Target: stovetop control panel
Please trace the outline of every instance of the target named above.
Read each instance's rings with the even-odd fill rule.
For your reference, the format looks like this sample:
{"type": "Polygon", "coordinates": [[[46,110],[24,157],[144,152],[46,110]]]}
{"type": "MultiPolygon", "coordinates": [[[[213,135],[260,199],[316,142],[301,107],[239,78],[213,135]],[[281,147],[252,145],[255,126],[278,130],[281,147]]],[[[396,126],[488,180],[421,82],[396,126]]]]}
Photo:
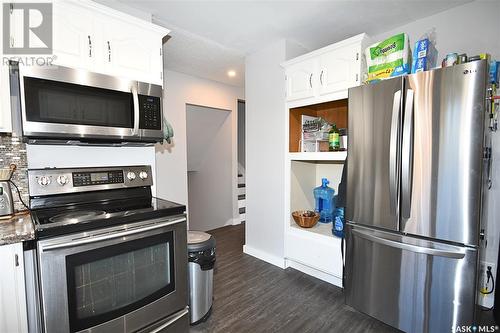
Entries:
{"type": "Polygon", "coordinates": [[[28,170],[28,176],[30,197],[70,193],[126,188],[130,187],[153,186],[151,167],[147,165],[141,166],[109,167],[87,168],[58,168],[32,169],[28,170]]]}

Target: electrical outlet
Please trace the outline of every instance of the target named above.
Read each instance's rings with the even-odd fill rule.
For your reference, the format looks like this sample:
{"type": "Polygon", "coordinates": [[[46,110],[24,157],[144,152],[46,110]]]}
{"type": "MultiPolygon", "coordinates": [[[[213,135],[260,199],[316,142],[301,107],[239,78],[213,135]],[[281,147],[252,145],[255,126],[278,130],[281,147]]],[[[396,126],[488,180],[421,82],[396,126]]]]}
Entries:
{"type": "Polygon", "coordinates": [[[483,260],[480,264],[480,268],[478,274],[479,281],[478,285],[479,293],[479,298],[478,300],[480,305],[484,307],[492,307],[494,302],[494,292],[493,288],[496,283],[496,269],[495,264],[488,262],[484,262],[483,260]],[[488,275],[488,270],[492,271],[491,272],[492,276],[488,275]]]}

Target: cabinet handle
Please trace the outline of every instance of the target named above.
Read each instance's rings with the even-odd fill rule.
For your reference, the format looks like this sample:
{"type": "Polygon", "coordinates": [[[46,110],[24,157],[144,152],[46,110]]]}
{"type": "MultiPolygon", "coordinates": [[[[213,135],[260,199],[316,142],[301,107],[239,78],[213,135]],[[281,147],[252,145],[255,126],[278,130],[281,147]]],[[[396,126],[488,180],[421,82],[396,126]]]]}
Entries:
{"type": "Polygon", "coordinates": [[[18,254],[15,254],[14,259],[15,259],[14,262],[16,267],[20,266],[19,265],[19,258],[18,254]]]}
{"type": "Polygon", "coordinates": [[[359,78],[359,74],[356,74],[356,82],[358,82],[359,78]]]}
{"type": "Polygon", "coordinates": [[[88,39],[89,53],[89,57],[92,57],[92,46],[91,37],[92,36],[88,35],[88,39]]]}
{"type": "Polygon", "coordinates": [[[313,74],[311,72],[309,79],[310,86],[312,89],[312,78],[313,74]]]}
{"type": "Polygon", "coordinates": [[[322,70],[320,74],[320,84],[323,85],[323,79],[322,81],[324,70],[322,70]]]}
{"type": "Polygon", "coordinates": [[[14,37],[11,36],[10,39],[10,45],[13,49],[14,45],[14,37]]]}
{"type": "Polygon", "coordinates": [[[359,60],[359,53],[356,53],[356,60],[359,60]]]}
{"type": "Polygon", "coordinates": [[[111,62],[111,50],[110,41],[107,41],[108,49],[108,62],[111,62]]]}

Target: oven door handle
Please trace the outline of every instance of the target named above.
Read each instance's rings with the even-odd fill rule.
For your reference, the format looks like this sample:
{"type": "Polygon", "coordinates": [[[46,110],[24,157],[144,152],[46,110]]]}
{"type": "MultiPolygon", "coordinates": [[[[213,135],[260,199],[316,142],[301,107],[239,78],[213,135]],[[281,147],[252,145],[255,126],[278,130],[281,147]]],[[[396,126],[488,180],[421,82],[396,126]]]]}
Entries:
{"type": "Polygon", "coordinates": [[[186,221],[186,218],[179,218],[181,219],[171,220],[166,222],[160,223],[155,223],[150,225],[144,226],[139,227],[119,232],[111,232],[107,234],[92,237],[78,238],[72,240],[68,242],[58,243],[50,245],[42,246],[41,250],[44,252],[58,249],[77,246],[87,244],[99,242],[116,238],[127,236],[161,228],[167,226],[175,224],[186,221]]]}
{"type": "Polygon", "coordinates": [[[166,328],[171,325],[178,320],[185,316],[189,312],[188,308],[186,308],[179,313],[175,315],[176,316],[170,319],[166,322],[160,326],[149,332],[151,333],[156,333],[160,332],[166,328]]]}

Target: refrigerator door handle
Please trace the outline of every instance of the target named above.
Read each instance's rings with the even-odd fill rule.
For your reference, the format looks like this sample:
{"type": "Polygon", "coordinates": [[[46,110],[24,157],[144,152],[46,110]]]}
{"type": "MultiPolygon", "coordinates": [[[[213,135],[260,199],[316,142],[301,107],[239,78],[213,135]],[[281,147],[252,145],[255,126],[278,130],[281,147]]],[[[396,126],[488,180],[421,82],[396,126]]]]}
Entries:
{"type": "Polygon", "coordinates": [[[364,239],[380,244],[396,248],[413,252],[420,253],[433,256],[438,256],[455,259],[461,259],[465,257],[465,248],[463,248],[451,245],[447,245],[441,244],[441,247],[446,247],[450,249],[438,248],[433,248],[421,246],[416,245],[393,240],[381,237],[373,234],[369,232],[363,231],[353,228],[352,231],[353,235],[357,236],[364,239]]]}
{"type": "MultiPolygon", "coordinates": [[[[413,156],[413,112],[414,108],[413,104],[414,98],[414,92],[412,89],[408,89],[406,95],[406,99],[404,113],[402,140],[402,158],[401,167],[402,171],[401,176],[401,214],[402,218],[406,219],[410,218],[413,170],[413,162],[412,164],[413,156]]],[[[404,231],[404,228],[400,229],[404,231]]]]}
{"type": "Polygon", "coordinates": [[[390,133],[389,172],[389,176],[390,208],[393,215],[398,215],[398,195],[399,197],[398,189],[399,171],[398,167],[399,163],[399,154],[398,150],[400,114],[401,90],[399,90],[394,93],[392,115],[390,133]]]}

